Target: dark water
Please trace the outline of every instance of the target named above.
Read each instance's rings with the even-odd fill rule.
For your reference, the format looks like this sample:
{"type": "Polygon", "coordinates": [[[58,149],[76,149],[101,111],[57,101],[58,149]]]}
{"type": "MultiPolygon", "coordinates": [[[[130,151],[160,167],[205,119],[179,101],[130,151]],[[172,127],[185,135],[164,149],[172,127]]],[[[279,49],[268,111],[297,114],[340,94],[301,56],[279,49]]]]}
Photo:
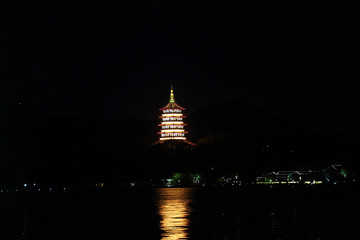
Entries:
{"type": "Polygon", "coordinates": [[[63,239],[242,239],[360,239],[359,214],[359,199],[353,189],[238,189],[212,188],[160,188],[158,189],[131,189],[106,191],[102,190],[82,192],[77,191],[27,194],[10,193],[0,194],[0,227],[1,239],[38,239],[42,240],[63,239]]]}

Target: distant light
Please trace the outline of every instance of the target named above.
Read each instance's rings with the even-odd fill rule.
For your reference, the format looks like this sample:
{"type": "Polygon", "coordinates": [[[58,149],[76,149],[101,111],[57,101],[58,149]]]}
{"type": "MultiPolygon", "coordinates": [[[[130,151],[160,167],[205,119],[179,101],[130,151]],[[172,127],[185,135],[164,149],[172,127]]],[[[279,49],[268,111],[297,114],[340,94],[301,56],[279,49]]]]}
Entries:
{"type": "Polygon", "coordinates": [[[27,187],[27,184],[25,182],[24,187],[27,187]]]}
{"type": "Polygon", "coordinates": [[[37,190],[40,192],[40,189],[37,190]]]}
{"type": "Polygon", "coordinates": [[[63,189],[65,193],[66,189],[66,188],[64,187],[63,189]]]}
{"type": "Polygon", "coordinates": [[[36,183],[33,183],[33,186],[36,186],[36,183]]]}

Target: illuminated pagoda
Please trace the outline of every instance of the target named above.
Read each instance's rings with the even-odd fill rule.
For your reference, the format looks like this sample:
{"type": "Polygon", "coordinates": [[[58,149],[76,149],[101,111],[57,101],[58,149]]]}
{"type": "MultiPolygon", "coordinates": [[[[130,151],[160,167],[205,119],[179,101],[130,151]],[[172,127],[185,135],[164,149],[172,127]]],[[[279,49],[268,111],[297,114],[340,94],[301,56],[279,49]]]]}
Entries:
{"type": "Polygon", "coordinates": [[[195,145],[195,144],[187,140],[185,136],[186,132],[184,128],[187,124],[184,124],[183,119],[187,116],[183,116],[182,111],[186,109],[178,105],[175,101],[173,90],[173,88],[171,85],[170,96],[170,100],[168,104],[162,108],[158,109],[163,112],[161,116],[158,117],[162,119],[162,123],[158,125],[161,126],[161,131],[157,133],[160,134],[160,139],[155,144],[164,142],[170,140],[178,142],[183,142],[191,145],[195,145]]]}

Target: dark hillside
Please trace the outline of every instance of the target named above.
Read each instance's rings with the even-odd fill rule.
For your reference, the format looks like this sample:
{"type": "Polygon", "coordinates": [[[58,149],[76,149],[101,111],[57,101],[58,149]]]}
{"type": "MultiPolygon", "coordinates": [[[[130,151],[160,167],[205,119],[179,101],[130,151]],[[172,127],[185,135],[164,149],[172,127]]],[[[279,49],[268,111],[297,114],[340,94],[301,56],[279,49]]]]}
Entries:
{"type": "Polygon", "coordinates": [[[298,169],[323,167],[333,163],[350,163],[359,155],[356,150],[360,143],[359,136],[345,135],[334,133],[321,134],[309,131],[299,125],[273,115],[244,101],[222,102],[201,108],[185,119],[189,133],[188,139],[198,144],[194,149],[181,144],[174,147],[159,145],[151,146],[157,139],[159,119],[150,120],[138,119],[108,119],[77,117],[51,117],[24,111],[13,119],[6,138],[6,147],[1,155],[8,157],[2,167],[2,181],[22,181],[22,179],[33,179],[39,181],[62,182],[77,182],[111,179],[123,179],[140,178],[165,175],[174,171],[197,171],[206,172],[213,167],[218,172],[237,171],[250,177],[260,172],[285,169],[298,169]]]}

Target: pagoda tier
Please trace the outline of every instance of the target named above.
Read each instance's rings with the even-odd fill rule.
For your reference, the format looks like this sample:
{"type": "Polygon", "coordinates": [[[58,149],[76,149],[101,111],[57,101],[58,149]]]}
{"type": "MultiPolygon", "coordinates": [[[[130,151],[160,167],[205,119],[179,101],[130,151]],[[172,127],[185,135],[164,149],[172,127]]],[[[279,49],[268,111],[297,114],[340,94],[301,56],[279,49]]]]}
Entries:
{"type": "Polygon", "coordinates": [[[170,100],[168,104],[162,108],[158,109],[163,112],[161,116],[158,117],[162,119],[161,124],[157,125],[161,127],[159,134],[160,134],[160,139],[155,143],[161,143],[168,140],[178,140],[187,143],[191,145],[195,145],[195,144],[187,140],[185,134],[187,133],[183,127],[188,125],[183,123],[183,119],[187,117],[181,112],[186,109],[178,105],[175,101],[174,94],[171,86],[170,96],[170,100]]]}

